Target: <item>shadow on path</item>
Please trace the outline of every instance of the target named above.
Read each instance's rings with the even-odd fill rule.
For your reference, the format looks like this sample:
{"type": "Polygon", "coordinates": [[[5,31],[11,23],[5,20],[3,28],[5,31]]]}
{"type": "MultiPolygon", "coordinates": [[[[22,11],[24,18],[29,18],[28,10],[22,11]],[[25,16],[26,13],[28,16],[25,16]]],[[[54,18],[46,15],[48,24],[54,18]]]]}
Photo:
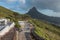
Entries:
{"type": "Polygon", "coordinates": [[[31,40],[30,33],[29,32],[25,32],[25,34],[26,40],[31,40]]]}

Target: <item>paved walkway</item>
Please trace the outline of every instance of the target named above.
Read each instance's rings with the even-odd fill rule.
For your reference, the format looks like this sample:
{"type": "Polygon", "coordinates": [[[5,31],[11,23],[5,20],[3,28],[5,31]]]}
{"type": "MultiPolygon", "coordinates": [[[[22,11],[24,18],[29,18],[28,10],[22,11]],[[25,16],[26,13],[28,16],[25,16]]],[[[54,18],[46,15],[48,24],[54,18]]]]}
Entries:
{"type": "Polygon", "coordinates": [[[18,34],[19,38],[18,40],[26,40],[26,38],[24,32],[23,31],[18,33],[20,34],[19,35],[18,34]]]}
{"type": "Polygon", "coordinates": [[[19,40],[32,40],[30,34],[30,27],[29,23],[23,22],[24,26],[21,25],[22,21],[20,24],[21,26],[21,30],[23,31],[19,32],[18,39],[19,40]]]}

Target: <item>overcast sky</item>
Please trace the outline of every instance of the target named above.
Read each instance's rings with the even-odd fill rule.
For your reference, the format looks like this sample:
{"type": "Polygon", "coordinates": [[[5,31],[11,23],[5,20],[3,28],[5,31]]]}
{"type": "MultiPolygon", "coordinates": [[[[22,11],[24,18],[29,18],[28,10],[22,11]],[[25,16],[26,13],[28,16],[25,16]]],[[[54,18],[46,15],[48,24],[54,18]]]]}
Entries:
{"type": "Polygon", "coordinates": [[[60,0],[0,0],[0,5],[12,10],[22,13],[24,13],[28,11],[28,10],[34,6],[38,9],[38,11],[43,13],[43,14],[51,16],[60,17],[60,0]]]}

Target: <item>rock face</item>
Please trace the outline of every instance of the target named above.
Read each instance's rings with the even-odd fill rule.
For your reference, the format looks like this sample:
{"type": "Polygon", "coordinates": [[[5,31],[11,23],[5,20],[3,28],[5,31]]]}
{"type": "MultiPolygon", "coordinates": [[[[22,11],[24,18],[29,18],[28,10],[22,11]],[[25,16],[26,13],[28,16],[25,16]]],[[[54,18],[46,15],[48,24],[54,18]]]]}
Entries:
{"type": "Polygon", "coordinates": [[[16,33],[15,28],[12,28],[7,34],[1,37],[0,36],[0,40],[13,40],[15,33],[16,33]]]}
{"type": "Polygon", "coordinates": [[[32,18],[42,20],[52,23],[58,25],[60,25],[60,17],[53,17],[45,15],[39,12],[38,11],[38,10],[34,7],[27,12],[29,13],[25,13],[31,16],[32,18]]]}

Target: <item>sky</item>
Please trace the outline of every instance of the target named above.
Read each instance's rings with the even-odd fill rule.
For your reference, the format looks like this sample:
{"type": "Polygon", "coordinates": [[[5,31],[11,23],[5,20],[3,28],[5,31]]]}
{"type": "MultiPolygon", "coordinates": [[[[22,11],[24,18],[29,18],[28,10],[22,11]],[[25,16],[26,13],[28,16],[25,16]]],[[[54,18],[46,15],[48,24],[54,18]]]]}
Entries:
{"type": "Polygon", "coordinates": [[[44,14],[49,16],[60,17],[60,0],[0,0],[0,6],[2,6],[14,11],[18,12],[23,14],[24,13],[28,12],[30,8],[31,9],[32,7],[36,7],[38,11],[44,14]]]}

